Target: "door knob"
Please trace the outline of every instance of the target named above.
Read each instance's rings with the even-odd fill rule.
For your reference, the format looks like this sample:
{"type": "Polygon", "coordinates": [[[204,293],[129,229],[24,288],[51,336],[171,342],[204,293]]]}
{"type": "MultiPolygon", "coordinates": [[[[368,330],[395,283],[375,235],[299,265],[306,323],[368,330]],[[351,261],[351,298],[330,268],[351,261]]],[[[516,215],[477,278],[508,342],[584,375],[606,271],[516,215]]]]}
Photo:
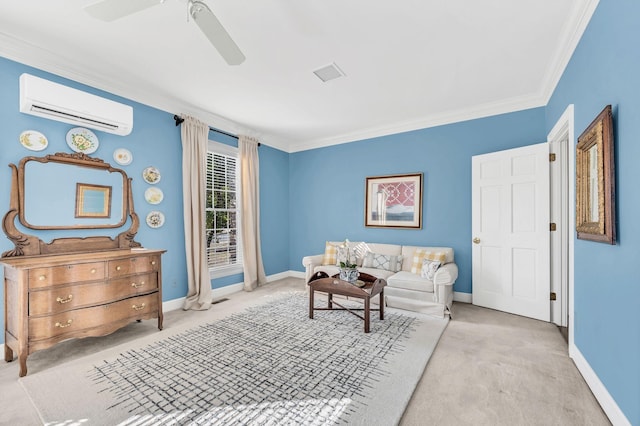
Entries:
{"type": "Polygon", "coordinates": [[[472,240],[474,244],[478,244],[480,243],[480,239],[476,237],[477,238],[473,238],[473,240],[472,240]]]}

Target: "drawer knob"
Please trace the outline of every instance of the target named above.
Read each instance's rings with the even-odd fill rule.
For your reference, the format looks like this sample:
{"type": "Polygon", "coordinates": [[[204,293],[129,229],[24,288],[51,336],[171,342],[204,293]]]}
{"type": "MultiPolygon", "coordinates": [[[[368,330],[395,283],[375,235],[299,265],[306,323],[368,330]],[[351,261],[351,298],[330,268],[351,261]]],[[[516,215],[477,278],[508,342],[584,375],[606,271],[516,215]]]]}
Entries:
{"type": "Polygon", "coordinates": [[[70,326],[72,324],[73,320],[72,319],[68,319],[66,323],[62,323],[58,322],[55,323],[55,327],[61,328],[65,328],[70,326]]]}
{"type": "Polygon", "coordinates": [[[143,303],[139,305],[134,304],[133,306],[132,304],[132,309],[138,311],[139,311],[145,308],[145,303],[143,303]]]}
{"type": "Polygon", "coordinates": [[[46,276],[44,275],[40,275],[38,278],[39,281],[44,281],[46,278],[46,276]]]}
{"type": "Polygon", "coordinates": [[[97,272],[96,268],[92,268],[90,271],[91,274],[95,274],[97,272]]]}
{"type": "Polygon", "coordinates": [[[151,265],[156,265],[156,261],[154,260],[155,261],[151,261],[151,265]]]}
{"type": "Polygon", "coordinates": [[[120,271],[121,270],[121,266],[117,266],[116,269],[116,271],[120,271]]]}
{"type": "Polygon", "coordinates": [[[71,294],[69,294],[67,298],[57,297],[56,301],[61,304],[64,304],[69,302],[73,299],[73,295],[71,294]]]}
{"type": "Polygon", "coordinates": [[[134,282],[131,283],[131,287],[138,288],[139,288],[145,285],[144,281],[142,281],[138,284],[134,282]]]}

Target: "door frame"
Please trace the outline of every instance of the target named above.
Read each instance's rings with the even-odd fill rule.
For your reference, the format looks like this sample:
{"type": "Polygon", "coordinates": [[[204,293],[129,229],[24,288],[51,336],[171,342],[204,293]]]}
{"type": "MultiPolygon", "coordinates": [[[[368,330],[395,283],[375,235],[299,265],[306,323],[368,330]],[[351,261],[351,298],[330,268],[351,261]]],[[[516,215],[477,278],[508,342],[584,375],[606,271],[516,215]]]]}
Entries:
{"type": "MultiPolygon", "coordinates": [[[[562,326],[568,326],[569,336],[569,356],[574,345],[574,235],[572,231],[575,220],[575,145],[574,122],[574,105],[570,103],[547,136],[547,140],[552,151],[557,147],[561,147],[566,140],[566,151],[557,153],[556,159],[559,163],[561,171],[552,176],[551,184],[554,191],[562,194],[561,204],[566,206],[559,219],[560,227],[564,234],[565,238],[561,238],[562,244],[566,246],[566,256],[562,256],[564,250],[552,250],[552,262],[560,267],[566,279],[562,279],[558,282],[552,278],[551,287],[557,294],[556,306],[551,308],[551,314],[552,322],[562,326]],[[562,186],[568,182],[568,191],[562,191],[562,186]],[[568,325],[566,320],[568,316],[568,325]]],[[[556,206],[557,211],[562,211],[562,206],[556,206]]]]}

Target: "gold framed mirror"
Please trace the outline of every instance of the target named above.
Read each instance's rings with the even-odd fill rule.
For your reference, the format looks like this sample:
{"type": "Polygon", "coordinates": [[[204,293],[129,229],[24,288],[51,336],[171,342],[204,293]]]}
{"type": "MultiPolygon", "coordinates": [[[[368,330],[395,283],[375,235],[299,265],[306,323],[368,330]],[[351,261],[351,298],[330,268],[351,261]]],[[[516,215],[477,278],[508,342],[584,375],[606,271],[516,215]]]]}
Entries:
{"type": "Polygon", "coordinates": [[[615,178],[614,155],[613,125],[611,105],[608,105],[596,118],[579,137],[576,149],[576,226],[577,238],[587,240],[615,244],[616,239],[615,230],[615,178]]]}
{"type": "Polygon", "coordinates": [[[26,256],[124,249],[141,246],[134,239],[139,226],[139,220],[134,208],[131,190],[131,180],[124,170],[115,168],[102,160],[82,153],[65,153],[59,152],[41,157],[24,157],[18,165],[8,164],[12,170],[10,208],[2,220],[2,227],[5,234],[15,245],[14,249],[2,253],[2,257],[26,256]],[[16,227],[16,218],[25,228],[47,232],[53,230],[83,230],[112,229],[128,227],[114,236],[93,234],[56,238],[48,242],[42,241],[38,235],[31,235],[16,227]]]}
{"type": "Polygon", "coordinates": [[[63,229],[81,229],[118,228],[124,225],[127,219],[128,187],[126,173],[121,169],[111,167],[109,163],[93,157],[62,153],[58,153],[40,157],[30,156],[22,158],[17,167],[17,189],[19,205],[18,219],[22,225],[30,229],[44,230],[63,229]]]}

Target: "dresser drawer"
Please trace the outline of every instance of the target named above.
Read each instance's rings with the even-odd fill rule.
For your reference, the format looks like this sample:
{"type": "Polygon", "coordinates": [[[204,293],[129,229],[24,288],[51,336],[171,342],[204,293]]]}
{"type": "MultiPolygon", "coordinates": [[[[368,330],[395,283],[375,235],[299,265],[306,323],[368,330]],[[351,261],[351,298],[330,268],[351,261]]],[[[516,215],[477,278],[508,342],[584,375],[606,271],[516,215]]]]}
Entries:
{"type": "Polygon", "coordinates": [[[160,257],[155,255],[149,256],[140,256],[128,258],[112,260],[108,261],[108,277],[111,278],[124,276],[148,272],[157,271],[160,266],[160,257]]]}
{"type": "Polygon", "coordinates": [[[108,282],[104,282],[62,286],[29,292],[29,316],[37,316],[64,312],[78,308],[107,303],[158,289],[157,273],[152,273],[123,279],[119,279],[108,282]]]}
{"type": "Polygon", "coordinates": [[[86,263],[72,264],[61,266],[37,268],[28,270],[29,282],[29,289],[35,289],[56,285],[77,282],[100,280],[105,278],[105,269],[104,262],[96,262],[94,263],[86,263]]]}
{"type": "Polygon", "coordinates": [[[109,281],[111,286],[120,298],[128,297],[124,295],[133,295],[141,293],[144,293],[158,289],[158,275],[155,271],[148,274],[135,275],[124,278],[113,279],[109,281]]]}
{"type": "Polygon", "coordinates": [[[38,318],[29,318],[29,341],[35,341],[67,334],[73,335],[84,330],[94,328],[124,320],[140,319],[158,314],[158,293],[135,297],[104,305],[79,309],[38,318]]]}

